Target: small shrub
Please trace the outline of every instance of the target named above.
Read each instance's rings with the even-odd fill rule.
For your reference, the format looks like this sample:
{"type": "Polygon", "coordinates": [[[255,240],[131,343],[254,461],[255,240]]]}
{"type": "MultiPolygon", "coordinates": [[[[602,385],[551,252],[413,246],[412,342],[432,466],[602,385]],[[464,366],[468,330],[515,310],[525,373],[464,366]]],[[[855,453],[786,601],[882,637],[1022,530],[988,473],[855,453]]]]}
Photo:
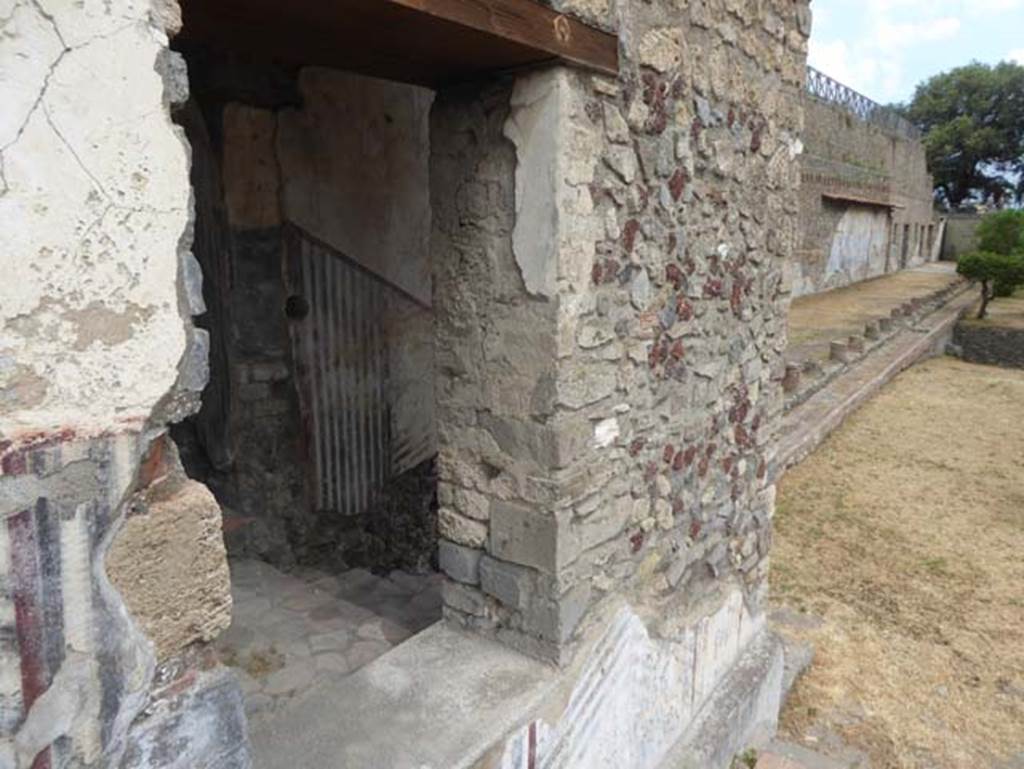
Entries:
{"type": "Polygon", "coordinates": [[[731,765],[731,769],[755,769],[758,762],[758,752],[752,748],[745,750],[743,753],[735,755],[731,765]]]}
{"type": "Polygon", "coordinates": [[[981,286],[981,304],[978,314],[979,319],[986,317],[989,302],[996,296],[1011,295],[1018,286],[1024,285],[1024,255],[995,253],[986,251],[978,251],[965,254],[958,259],[957,272],[970,280],[979,282],[981,286]]]}

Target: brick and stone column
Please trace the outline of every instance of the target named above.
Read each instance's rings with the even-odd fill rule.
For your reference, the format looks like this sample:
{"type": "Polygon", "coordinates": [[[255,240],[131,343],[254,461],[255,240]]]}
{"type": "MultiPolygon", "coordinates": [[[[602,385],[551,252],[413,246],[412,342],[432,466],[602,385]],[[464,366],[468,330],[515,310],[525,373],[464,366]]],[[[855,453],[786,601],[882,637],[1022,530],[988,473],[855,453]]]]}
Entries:
{"type": "Polygon", "coordinates": [[[717,595],[741,593],[746,612],[756,618],[765,588],[774,494],[767,473],[782,391],[771,372],[780,368],[785,341],[782,269],[795,237],[801,120],[800,89],[809,16],[803,3],[693,3],[683,12],[676,3],[656,2],[598,22],[618,26],[623,60],[618,79],[556,67],[482,90],[470,87],[439,93],[431,128],[440,456],[441,562],[449,577],[445,597],[447,617],[542,657],[565,662],[603,606],[625,600],[639,608],[673,602],[670,617],[717,595]]]}

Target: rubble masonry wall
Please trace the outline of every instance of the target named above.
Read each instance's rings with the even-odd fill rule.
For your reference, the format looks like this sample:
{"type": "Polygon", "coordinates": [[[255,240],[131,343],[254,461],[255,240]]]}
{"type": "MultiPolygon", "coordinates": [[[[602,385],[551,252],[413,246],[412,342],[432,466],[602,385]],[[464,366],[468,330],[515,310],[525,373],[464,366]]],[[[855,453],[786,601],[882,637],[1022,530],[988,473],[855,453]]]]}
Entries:
{"type": "Polygon", "coordinates": [[[626,597],[638,607],[698,601],[724,585],[736,586],[756,617],[765,592],[774,492],[767,475],[781,404],[779,378],[787,298],[781,278],[796,241],[804,59],[811,18],[805,3],[722,0],[694,2],[570,3],[568,8],[619,34],[622,57],[618,79],[558,68],[521,76],[510,86],[440,92],[431,125],[439,405],[441,562],[448,575],[447,616],[547,659],[566,662],[594,606],[626,597]]]}

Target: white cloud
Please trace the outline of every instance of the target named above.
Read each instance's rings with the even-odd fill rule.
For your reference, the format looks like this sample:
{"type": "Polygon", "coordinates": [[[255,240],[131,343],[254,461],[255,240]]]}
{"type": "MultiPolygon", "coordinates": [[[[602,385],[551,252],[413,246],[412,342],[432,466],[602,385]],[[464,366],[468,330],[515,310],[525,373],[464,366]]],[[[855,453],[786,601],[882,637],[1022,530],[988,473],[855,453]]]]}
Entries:
{"type": "Polygon", "coordinates": [[[1015,10],[1024,8],[1024,0],[972,0],[969,7],[976,13],[996,13],[1015,10]]]}
{"type": "Polygon", "coordinates": [[[1020,48],[1018,49],[1012,50],[1008,53],[1007,58],[1008,60],[1016,62],[1024,66],[1024,48],[1020,48]]]}
{"type": "MultiPolygon", "coordinates": [[[[933,71],[966,63],[971,48],[977,48],[981,23],[1006,30],[1019,27],[1024,0],[815,0],[815,24],[810,43],[809,60],[811,64],[874,99],[883,103],[908,98],[915,84],[910,79],[910,72],[933,71]]],[[[1016,48],[1007,55],[1024,64],[1024,48],[1016,48]]],[[[995,52],[974,54],[987,61],[995,52]]]]}
{"type": "MultiPolygon", "coordinates": [[[[905,81],[907,55],[912,48],[947,41],[957,37],[961,30],[965,0],[866,0],[862,11],[867,24],[857,36],[826,39],[816,38],[812,32],[808,59],[811,64],[874,99],[883,103],[907,97],[908,85],[905,81]]],[[[970,2],[1015,3],[1023,0],[970,0],[970,2]]]]}

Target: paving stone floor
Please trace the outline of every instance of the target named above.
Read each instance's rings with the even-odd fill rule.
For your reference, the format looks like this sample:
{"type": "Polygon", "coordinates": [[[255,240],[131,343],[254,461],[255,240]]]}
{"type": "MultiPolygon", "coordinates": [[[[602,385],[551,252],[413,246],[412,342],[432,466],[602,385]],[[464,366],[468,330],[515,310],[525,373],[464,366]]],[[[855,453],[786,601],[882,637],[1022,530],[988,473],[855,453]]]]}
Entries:
{"type": "Polygon", "coordinates": [[[234,605],[232,626],[215,642],[224,662],[236,670],[246,701],[246,709],[251,719],[270,717],[294,695],[310,685],[318,675],[352,673],[441,618],[440,575],[414,575],[396,570],[385,578],[358,568],[335,576],[311,569],[288,575],[258,560],[231,560],[231,576],[234,605]]]}

